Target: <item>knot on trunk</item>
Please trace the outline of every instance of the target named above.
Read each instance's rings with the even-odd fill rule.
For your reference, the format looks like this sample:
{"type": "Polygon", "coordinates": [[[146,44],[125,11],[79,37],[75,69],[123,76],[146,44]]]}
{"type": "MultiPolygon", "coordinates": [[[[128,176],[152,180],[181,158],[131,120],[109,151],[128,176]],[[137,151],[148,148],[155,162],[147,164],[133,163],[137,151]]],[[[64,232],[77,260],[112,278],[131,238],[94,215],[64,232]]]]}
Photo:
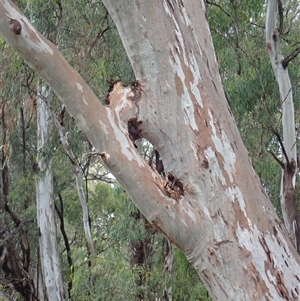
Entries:
{"type": "Polygon", "coordinates": [[[9,23],[11,26],[13,32],[17,35],[19,35],[21,33],[21,29],[22,29],[21,25],[18,21],[14,19],[10,19],[9,22],[9,23]]]}

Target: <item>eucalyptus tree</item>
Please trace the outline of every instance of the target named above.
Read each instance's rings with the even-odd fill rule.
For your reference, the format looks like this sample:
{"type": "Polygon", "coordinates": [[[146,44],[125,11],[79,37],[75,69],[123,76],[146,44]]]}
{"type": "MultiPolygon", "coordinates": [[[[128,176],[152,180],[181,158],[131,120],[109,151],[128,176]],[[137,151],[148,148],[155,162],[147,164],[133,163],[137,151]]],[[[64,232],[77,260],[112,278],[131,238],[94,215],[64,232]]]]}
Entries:
{"type": "MultiPolygon", "coordinates": [[[[27,162],[20,166],[30,168],[30,174],[27,170],[27,178],[37,179],[37,188],[48,178],[51,187],[51,172],[54,176],[54,193],[46,194],[46,189],[37,189],[38,199],[38,225],[51,220],[50,225],[39,227],[40,238],[34,223],[31,233],[34,237],[29,243],[30,255],[28,278],[32,283],[30,294],[41,300],[47,299],[43,282],[49,284],[46,288],[51,299],[62,298],[60,275],[51,277],[50,271],[59,271],[59,263],[51,252],[51,258],[46,259],[50,248],[56,249],[55,235],[57,231],[58,250],[61,254],[60,258],[66,298],[75,300],[102,296],[106,299],[117,300],[138,296],[149,299],[164,296],[166,287],[172,287],[171,294],[185,300],[206,294],[203,284],[199,283],[190,290],[188,280],[195,280],[195,273],[183,258],[175,251],[174,261],[168,260],[169,266],[174,265],[174,273],[166,268],[162,254],[170,255],[169,243],[158,234],[144,219],[134,206],[129,206],[128,202],[122,202],[122,209],[117,209],[118,205],[111,207],[110,203],[118,204],[122,194],[116,194],[114,198],[104,191],[113,189],[95,184],[95,179],[112,183],[113,179],[105,177],[102,165],[98,161],[99,155],[92,151],[88,142],[78,137],[76,127],[60,107],[52,94],[48,97],[40,91],[36,91],[36,86],[39,81],[37,75],[27,68],[16,54],[10,57],[4,53],[5,61],[2,71],[9,74],[14,63],[14,58],[18,59],[20,67],[16,72],[22,80],[6,80],[4,86],[9,90],[14,81],[13,91],[19,91],[24,103],[22,108],[24,122],[22,138],[26,147],[19,148],[27,154],[23,157],[18,154],[19,144],[11,138],[6,140],[13,150],[9,161],[11,169],[6,174],[11,176],[14,168],[18,166],[17,158],[22,157],[27,162]],[[90,217],[92,235],[100,255],[93,261],[97,264],[93,269],[85,259],[89,258],[81,229],[80,210],[76,205],[77,199],[73,186],[72,173],[70,163],[76,172],[76,182],[80,183],[83,177],[85,186],[80,188],[80,196],[84,198],[83,189],[89,201],[89,206],[94,213],[90,217]],[[37,156],[34,150],[36,143],[35,122],[37,118],[36,110],[38,106],[38,111],[48,108],[58,129],[59,137],[53,127],[49,126],[47,142],[39,148],[37,156]],[[37,165],[36,159],[44,166],[48,166],[47,175],[37,165]],[[41,268],[49,272],[41,279],[41,268]],[[37,239],[41,239],[42,248],[37,248],[37,239]],[[28,129],[33,129],[33,135],[29,137],[28,129]],[[183,279],[178,275],[182,273],[188,275],[183,279]],[[57,215],[55,219],[53,215],[54,205],[57,215]],[[110,286],[104,281],[105,277],[109,279],[110,286]],[[119,217],[112,220],[111,215],[119,217]],[[27,150],[28,144],[33,149],[27,150]],[[47,198],[48,202],[40,203],[47,198]],[[98,201],[102,204],[99,210],[98,201]],[[62,145],[57,141],[60,137],[62,145]],[[144,256],[140,256],[148,249],[144,256]],[[56,286],[61,288],[52,290],[56,286]]],[[[37,27],[48,37],[59,42],[61,50],[82,73],[93,88],[102,95],[108,85],[106,79],[116,79],[121,78],[128,82],[132,76],[131,69],[116,39],[116,31],[107,19],[107,13],[100,3],[91,6],[89,11],[86,7],[76,7],[84,10],[87,20],[79,22],[77,14],[65,15],[64,10],[74,11],[75,2],[69,1],[61,7],[48,3],[36,1],[26,3],[24,8],[37,27]],[[95,44],[93,35],[100,39],[105,34],[104,43],[95,44]],[[70,48],[71,39],[78,47],[70,48]],[[97,16],[92,16],[96,5],[98,12],[97,16]],[[46,10],[48,14],[44,18],[38,19],[46,10]],[[99,14],[104,17],[104,21],[99,23],[99,14]],[[85,56],[85,43],[89,54],[85,56]],[[94,80],[95,73],[100,80],[94,80]],[[96,24],[93,30],[91,24],[96,24]],[[53,11],[53,15],[48,12],[53,11]]],[[[15,292],[17,283],[8,277],[1,279],[1,283],[6,292],[15,292]]],[[[20,174],[15,173],[10,182],[11,188],[6,198],[12,203],[12,194],[18,193],[15,188],[16,181],[20,181],[20,174]]],[[[26,191],[31,192],[31,199],[34,198],[34,182],[27,183],[26,191]]],[[[4,116],[12,118],[19,107],[12,104],[10,113],[4,116]]],[[[28,214],[18,203],[13,203],[24,217],[28,214]]],[[[17,128],[19,117],[9,123],[13,129],[17,128]]],[[[10,259],[17,261],[16,253],[10,250],[10,259]]],[[[31,217],[35,209],[34,202],[29,204],[31,217]]],[[[39,118],[39,122],[51,121],[47,118],[39,118]]],[[[9,47],[3,42],[4,51],[9,51],[9,47]]],[[[9,94],[6,90],[2,91],[6,98],[9,94]]],[[[85,225],[87,225],[87,218],[85,213],[85,225]]],[[[18,97],[14,95],[15,102],[18,97]]],[[[23,291],[28,291],[27,286],[23,291]]],[[[39,139],[44,135],[38,135],[39,139]]]]}
{"type": "Polygon", "coordinates": [[[118,29],[137,79],[129,85],[116,84],[107,98],[107,105],[104,107],[78,73],[72,69],[55,47],[35,30],[11,2],[2,0],[0,26],[2,35],[39,74],[45,79],[65,105],[78,126],[93,144],[106,165],[150,223],[181,249],[197,271],[213,298],[225,300],[280,300],[299,300],[299,257],[287,233],[272,206],[252,167],[249,157],[238,132],[224,93],[205,12],[204,2],[192,1],[164,1],[156,3],[141,3],[129,0],[118,3],[104,2],[118,29]],[[133,141],[142,137],[147,139],[159,153],[163,161],[166,177],[144,161],[137,152],[133,141]]]}

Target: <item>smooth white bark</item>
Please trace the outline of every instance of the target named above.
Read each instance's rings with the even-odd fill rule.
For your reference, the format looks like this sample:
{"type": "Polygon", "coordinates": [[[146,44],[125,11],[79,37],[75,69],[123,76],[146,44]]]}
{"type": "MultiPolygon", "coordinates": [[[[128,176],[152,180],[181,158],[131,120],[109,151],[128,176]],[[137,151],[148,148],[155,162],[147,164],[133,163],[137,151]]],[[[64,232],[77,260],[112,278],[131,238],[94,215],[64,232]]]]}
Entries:
{"type": "MultiPolygon", "coordinates": [[[[284,143],[288,158],[291,161],[293,158],[297,162],[296,149],[296,142],[294,108],[292,88],[288,72],[288,69],[283,67],[282,64],[283,57],[280,50],[279,43],[280,38],[278,30],[276,26],[278,0],[269,0],[267,7],[266,30],[266,39],[267,47],[274,72],[279,88],[282,105],[282,114],[283,136],[284,143]]],[[[294,186],[296,184],[293,182],[294,186]]]]}
{"type": "MultiPolygon", "coordinates": [[[[42,98],[38,96],[37,101],[37,148],[39,153],[38,158],[39,176],[36,182],[37,214],[37,221],[39,233],[39,246],[43,279],[48,299],[52,301],[60,301],[64,300],[64,295],[62,278],[60,266],[60,260],[56,236],[55,207],[53,193],[53,184],[51,168],[51,159],[46,163],[46,159],[43,158],[42,150],[46,150],[46,146],[49,136],[49,130],[51,118],[50,112],[42,98]]],[[[39,88],[39,93],[42,93],[40,86],[39,88]]]]}

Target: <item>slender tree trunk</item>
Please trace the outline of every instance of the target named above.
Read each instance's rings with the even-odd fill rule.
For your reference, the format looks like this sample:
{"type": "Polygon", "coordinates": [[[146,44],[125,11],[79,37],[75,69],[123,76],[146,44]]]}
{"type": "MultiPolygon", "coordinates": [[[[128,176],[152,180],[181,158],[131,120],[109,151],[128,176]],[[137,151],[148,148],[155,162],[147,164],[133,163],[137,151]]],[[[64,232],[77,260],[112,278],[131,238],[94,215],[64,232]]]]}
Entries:
{"type": "Polygon", "coordinates": [[[298,253],[300,252],[300,220],[295,186],[296,182],[297,162],[296,139],[293,97],[292,88],[287,68],[288,62],[282,56],[279,45],[280,34],[283,26],[281,23],[283,19],[282,5],[281,0],[269,0],[267,7],[266,30],[266,39],[267,47],[274,72],[279,88],[282,110],[283,143],[281,143],[282,153],[283,151],[283,162],[281,163],[282,171],[280,198],[282,213],[285,225],[288,231],[290,237],[297,249],[298,253]],[[276,27],[277,13],[277,8],[279,8],[280,23],[278,28],[276,27]]]}
{"type": "Polygon", "coordinates": [[[37,265],[35,273],[35,298],[40,301],[47,301],[46,291],[46,287],[43,282],[43,277],[41,269],[40,250],[38,245],[37,252],[38,256],[37,257],[37,265]]]}
{"type": "Polygon", "coordinates": [[[5,102],[1,99],[0,108],[1,118],[2,128],[2,132],[1,153],[1,166],[2,194],[1,209],[5,208],[6,204],[7,206],[9,187],[8,165],[8,163],[7,165],[9,158],[9,144],[7,138],[6,114],[6,106],[5,102]]]}
{"type": "Polygon", "coordinates": [[[67,286],[68,295],[69,301],[72,301],[72,291],[74,275],[74,266],[72,258],[71,246],[67,235],[64,220],[64,206],[62,197],[60,193],[58,192],[59,205],[55,205],[56,212],[58,217],[60,221],[60,226],[61,234],[63,238],[67,255],[67,259],[69,267],[69,274],[67,286]]]}
{"type": "MultiPolygon", "coordinates": [[[[42,98],[43,97],[38,97],[37,102],[37,140],[38,156],[39,176],[36,182],[37,212],[37,219],[39,234],[39,241],[42,273],[47,294],[48,300],[55,301],[59,301],[64,300],[64,295],[62,278],[60,266],[58,247],[56,237],[55,205],[53,195],[53,182],[51,168],[51,160],[43,158],[43,152],[47,149],[46,145],[48,141],[51,116],[46,104],[42,98]]],[[[41,84],[38,89],[39,94],[43,93],[41,84]]]]}
{"type": "Polygon", "coordinates": [[[95,255],[95,251],[94,244],[92,239],[89,221],[90,220],[88,207],[87,200],[83,185],[83,173],[79,163],[72,150],[69,144],[67,136],[64,129],[64,113],[65,109],[64,106],[58,116],[55,115],[50,106],[48,108],[50,111],[51,115],[59,134],[61,141],[66,153],[70,159],[75,177],[78,194],[82,210],[82,217],[85,235],[88,253],[90,258],[90,264],[92,264],[92,259],[95,255]]]}
{"type": "Polygon", "coordinates": [[[204,1],[181,0],[143,1],[130,0],[116,1],[103,0],[116,24],[138,80],[125,87],[118,83],[108,97],[108,105],[104,107],[78,73],[72,69],[55,46],[35,31],[26,18],[7,0],[0,0],[0,32],[9,43],[49,84],[74,118],[78,126],[100,154],[104,163],[114,175],[149,222],[183,251],[198,273],[214,300],[298,300],[300,295],[299,284],[300,258],[266,194],[253,168],[234,121],[223,90],[208,24],[205,15],[204,1]],[[133,140],[140,137],[146,138],[160,154],[167,177],[162,176],[142,159],[134,146],[133,140]],[[15,19],[21,27],[15,26],[15,19]]]}
{"type": "MultiPolygon", "coordinates": [[[[147,275],[146,270],[147,260],[149,256],[150,248],[150,232],[149,236],[142,239],[138,239],[134,241],[132,241],[130,245],[131,249],[131,265],[133,269],[138,268],[138,278],[136,282],[138,289],[135,300],[140,301],[145,300],[144,287],[147,275]]],[[[134,218],[136,223],[144,222],[144,226],[147,222],[140,212],[132,212],[130,217],[134,218]]]]}
{"type": "MultiPolygon", "coordinates": [[[[165,239],[164,261],[164,268],[163,273],[164,271],[164,277],[168,279],[167,280],[171,277],[173,267],[174,255],[174,248],[172,244],[169,240],[165,239]]],[[[167,282],[167,284],[164,291],[164,300],[168,301],[172,301],[173,299],[173,295],[172,288],[173,287],[168,285],[169,281],[165,281],[167,282]]]]}

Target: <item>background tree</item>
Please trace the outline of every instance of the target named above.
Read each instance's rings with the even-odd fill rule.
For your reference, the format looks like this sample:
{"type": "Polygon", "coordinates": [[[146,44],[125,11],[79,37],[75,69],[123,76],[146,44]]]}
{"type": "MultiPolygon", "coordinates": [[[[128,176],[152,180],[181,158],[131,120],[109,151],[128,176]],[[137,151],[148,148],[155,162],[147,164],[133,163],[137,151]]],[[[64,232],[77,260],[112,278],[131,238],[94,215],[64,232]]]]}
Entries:
{"type": "Polygon", "coordinates": [[[300,220],[296,195],[297,152],[294,110],[294,102],[291,83],[288,72],[287,67],[291,60],[299,53],[299,48],[290,55],[285,58],[282,57],[279,41],[280,32],[283,32],[283,9],[281,0],[276,1],[269,1],[268,6],[266,22],[266,42],[275,76],[279,87],[282,112],[282,116],[283,142],[277,133],[278,138],[283,154],[282,161],[275,157],[282,168],[282,173],[280,199],[282,213],[285,225],[290,236],[298,252],[300,252],[300,220]],[[278,9],[279,22],[278,29],[276,26],[276,13],[278,9]]]}
{"type": "Polygon", "coordinates": [[[49,92],[43,87],[41,81],[38,87],[37,110],[37,143],[38,157],[37,162],[40,175],[36,182],[37,223],[39,234],[39,247],[41,262],[42,274],[46,291],[47,300],[64,300],[64,292],[60,264],[59,253],[57,245],[55,214],[55,204],[53,198],[53,176],[51,171],[52,167],[52,158],[46,161],[44,158],[39,158],[39,153],[43,152],[43,148],[47,143],[49,139],[49,134],[51,127],[51,112],[46,102],[42,99],[43,94],[47,94],[47,100],[49,104],[51,101],[51,96],[49,96],[49,92]]]}

